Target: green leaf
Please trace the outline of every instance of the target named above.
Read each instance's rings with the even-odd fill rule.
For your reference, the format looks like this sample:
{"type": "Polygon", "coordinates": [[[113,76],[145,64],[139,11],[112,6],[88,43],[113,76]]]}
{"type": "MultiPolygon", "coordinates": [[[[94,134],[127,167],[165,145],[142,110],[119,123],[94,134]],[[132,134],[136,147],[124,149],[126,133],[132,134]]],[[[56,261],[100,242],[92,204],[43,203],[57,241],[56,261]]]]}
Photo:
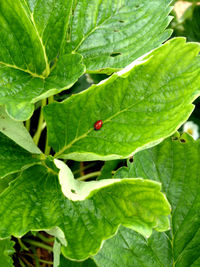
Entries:
{"type": "MultiPolygon", "coordinates": [[[[103,240],[107,239],[115,234],[120,224],[136,230],[145,235],[150,235],[153,228],[159,231],[163,231],[169,228],[168,216],[170,212],[170,207],[164,195],[160,192],[161,188],[159,183],[141,179],[124,179],[102,186],[103,180],[101,180],[99,188],[92,192],[87,200],[79,201],[71,201],[65,197],[62,191],[65,185],[72,186],[71,175],[62,162],[60,167],[62,172],[66,169],[65,180],[69,179],[71,183],[67,182],[63,183],[62,173],[59,174],[59,179],[62,184],[61,189],[56,172],[41,165],[35,165],[23,171],[20,177],[14,180],[10,185],[0,196],[0,215],[1,219],[0,230],[0,237],[4,238],[11,235],[20,236],[31,230],[37,231],[42,229],[47,230],[56,227],[62,231],[67,243],[67,247],[62,246],[62,252],[67,258],[78,260],[84,260],[89,256],[97,253],[101,246],[103,240]]],[[[89,188],[90,182],[81,182],[86,184],[89,188]]],[[[55,165],[59,165],[57,160],[55,165]]]]}
{"type": "Polygon", "coordinates": [[[200,70],[200,59],[198,55],[200,48],[199,44],[191,43],[186,44],[184,38],[174,38],[161,47],[155,50],[147,56],[141,61],[134,62],[125,69],[98,84],[93,86],[81,93],[71,97],[61,103],[54,103],[44,108],[44,115],[47,123],[48,135],[48,139],[50,144],[56,152],[56,157],[81,161],[98,160],[109,160],[125,158],[129,157],[138,151],[152,146],[160,142],[165,138],[175,132],[188,118],[194,108],[192,101],[199,96],[200,70]],[[97,131],[94,130],[94,123],[99,120],[103,120],[103,127],[97,131]]]}
{"type": "Polygon", "coordinates": [[[106,161],[103,166],[101,170],[101,174],[98,176],[98,180],[105,179],[109,178],[113,176],[112,171],[115,171],[113,170],[117,169],[117,167],[121,161],[119,160],[115,160],[113,161],[106,161]]]}
{"type": "Polygon", "coordinates": [[[129,164],[126,174],[123,167],[123,174],[120,170],[115,176],[120,177],[124,174],[124,177],[136,177],[141,176],[147,179],[151,179],[161,182],[163,186],[163,190],[166,194],[172,206],[172,215],[171,230],[167,235],[164,233],[154,233],[148,240],[140,235],[129,230],[121,228],[117,236],[106,242],[103,248],[95,258],[96,262],[102,266],[148,266],[184,267],[191,266],[199,266],[200,261],[199,248],[200,244],[199,240],[200,236],[200,197],[199,192],[200,188],[199,177],[200,169],[199,165],[200,157],[200,141],[194,141],[190,136],[185,134],[181,136],[177,135],[168,139],[159,145],[151,149],[140,152],[134,156],[134,164],[129,164]],[[115,264],[119,262],[121,260],[121,264],[115,264]],[[116,252],[116,246],[119,249],[116,252]]]}
{"type": "Polygon", "coordinates": [[[10,139],[1,133],[0,134],[0,178],[1,178],[9,174],[17,172],[26,167],[36,163],[40,161],[40,156],[36,154],[32,154],[24,149],[20,147],[14,142],[10,139]]]}
{"type": "Polygon", "coordinates": [[[183,33],[184,37],[185,35],[189,41],[193,41],[200,42],[200,6],[198,5],[196,6],[195,6],[191,17],[186,20],[183,24],[184,29],[183,33]]]}
{"type": "Polygon", "coordinates": [[[14,267],[13,262],[10,256],[15,253],[15,251],[13,247],[14,246],[14,242],[9,239],[3,239],[5,240],[0,240],[0,266],[5,267],[14,267]]]}
{"type": "Polygon", "coordinates": [[[5,104],[8,114],[13,118],[17,120],[25,120],[31,117],[34,110],[34,103],[39,100],[55,94],[72,86],[84,72],[85,68],[82,63],[82,56],[77,54],[63,55],[63,46],[66,40],[67,28],[72,5],[72,0],[45,1],[25,0],[8,1],[0,0],[0,17],[1,27],[0,38],[2,41],[0,45],[0,104],[5,104]]]}
{"type": "Polygon", "coordinates": [[[0,64],[0,76],[2,77],[0,81],[0,103],[6,105],[6,110],[10,116],[17,120],[25,120],[29,118],[32,114],[34,110],[34,103],[39,100],[60,92],[71,87],[84,72],[84,67],[82,64],[82,57],[77,54],[72,55],[65,55],[59,58],[59,60],[57,64],[50,74],[46,79],[42,79],[38,77],[34,77],[27,73],[19,70],[13,69],[9,67],[5,67],[0,64]]]}
{"type": "Polygon", "coordinates": [[[14,120],[11,119],[7,114],[2,106],[0,106],[0,132],[1,132],[13,140],[19,145],[31,153],[40,154],[41,152],[38,147],[37,147],[33,141],[33,140],[29,133],[24,126],[25,125],[21,122],[18,122],[14,120]]]}
{"type": "Polygon", "coordinates": [[[107,266],[112,267],[124,266],[129,267],[137,266],[138,267],[167,267],[172,266],[172,259],[171,244],[169,239],[167,235],[163,233],[154,232],[150,238],[146,238],[130,229],[125,228],[121,226],[116,236],[108,240],[104,243],[103,247],[100,251],[94,258],[94,259],[98,266],[105,267],[107,266]]]}
{"type": "Polygon", "coordinates": [[[64,257],[60,252],[61,248],[61,244],[56,240],[55,239],[53,251],[54,257],[54,267],[87,267],[93,267],[97,266],[92,259],[88,259],[85,261],[78,262],[76,261],[71,261],[64,257]]]}
{"type": "Polygon", "coordinates": [[[124,67],[129,64],[134,60],[153,49],[157,47],[163,42],[167,40],[171,35],[171,31],[166,29],[172,18],[168,16],[172,8],[169,5],[171,1],[169,0],[138,0],[134,1],[130,0],[105,0],[101,1],[93,0],[80,0],[75,2],[74,9],[74,14],[71,21],[71,27],[66,48],[67,52],[77,52],[83,55],[85,64],[89,72],[111,73],[124,67]]]}

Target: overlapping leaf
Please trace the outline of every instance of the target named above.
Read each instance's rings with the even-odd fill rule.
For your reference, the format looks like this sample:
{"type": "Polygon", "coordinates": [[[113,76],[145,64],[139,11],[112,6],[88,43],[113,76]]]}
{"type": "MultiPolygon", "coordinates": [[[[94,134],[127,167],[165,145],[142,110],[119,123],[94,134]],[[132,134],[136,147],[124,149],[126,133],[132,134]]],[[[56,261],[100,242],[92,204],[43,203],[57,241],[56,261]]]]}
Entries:
{"type": "Polygon", "coordinates": [[[145,178],[162,182],[163,188],[172,206],[172,228],[168,236],[164,233],[154,233],[148,240],[140,235],[124,228],[121,228],[117,236],[110,240],[106,241],[105,245],[99,254],[94,258],[100,266],[139,266],[155,266],[176,267],[199,266],[200,262],[199,248],[200,244],[200,198],[199,194],[200,186],[200,168],[199,164],[200,156],[200,141],[194,142],[191,137],[185,135],[180,137],[178,135],[168,139],[161,144],[151,149],[138,153],[134,159],[134,164],[129,164],[129,168],[121,168],[115,177],[136,177],[139,175],[145,178]]]}
{"type": "Polygon", "coordinates": [[[20,147],[13,141],[1,133],[0,134],[0,178],[1,178],[11,173],[14,173],[21,170],[23,168],[27,166],[31,165],[40,161],[40,156],[36,154],[32,154],[24,149],[20,147]]]}
{"type": "MultiPolygon", "coordinates": [[[[48,167],[40,164],[41,165],[35,165],[23,171],[20,177],[14,180],[10,185],[0,196],[0,215],[1,219],[0,230],[0,237],[4,238],[10,235],[19,236],[24,235],[28,230],[50,229],[56,226],[62,230],[67,241],[67,247],[62,248],[63,253],[69,258],[82,260],[93,254],[97,253],[103,240],[115,234],[116,231],[120,224],[136,230],[145,235],[150,235],[153,227],[161,232],[169,228],[168,215],[170,212],[170,207],[164,195],[160,192],[161,188],[160,184],[154,182],[141,179],[119,179],[107,185],[108,179],[103,185],[103,180],[99,181],[100,186],[95,188],[84,198],[90,198],[80,201],[71,201],[62,194],[65,188],[65,184],[63,181],[63,173],[60,173],[59,177],[62,188],[60,186],[57,173],[48,167]]],[[[70,173],[66,171],[65,175],[71,182],[66,181],[66,186],[71,186],[72,182],[70,173]]],[[[77,187],[71,191],[71,194],[79,195],[77,187]]],[[[83,183],[87,184],[86,187],[90,188],[90,182],[80,182],[80,191],[83,183]]],[[[62,171],[66,170],[62,163],[60,168],[56,160],[56,164],[62,171]]]]}
{"type": "Polygon", "coordinates": [[[121,226],[116,236],[111,239],[106,241],[103,247],[100,251],[94,258],[94,259],[98,266],[105,267],[105,266],[114,267],[124,266],[129,267],[135,266],[140,267],[172,267],[172,257],[171,244],[168,236],[164,233],[160,233],[154,232],[150,238],[148,239],[133,231],[121,226]]]}
{"type": "Polygon", "coordinates": [[[84,72],[84,67],[82,63],[82,56],[75,54],[63,55],[62,51],[65,42],[69,18],[71,12],[72,0],[46,1],[20,0],[13,1],[11,0],[6,1],[0,0],[0,19],[1,25],[0,40],[1,38],[0,47],[0,104],[5,104],[8,114],[18,120],[24,120],[32,115],[34,108],[33,103],[40,99],[59,92],[72,86],[84,72]],[[59,58],[59,54],[62,54],[59,58]]]}
{"type": "Polygon", "coordinates": [[[2,106],[0,106],[0,132],[1,132],[13,140],[22,147],[32,153],[38,154],[42,153],[41,152],[37,146],[35,144],[29,133],[22,122],[18,122],[14,120],[11,119],[7,114],[2,106]]]}
{"type": "Polygon", "coordinates": [[[13,250],[14,242],[9,239],[4,239],[6,240],[0,240],[0,266],[5,267],[14,267],[13,262],[11,258],[11,255],[15,252],[14,248],[13,250]]]}
{"type": "Polygon", "coordinates": [[[74,5],[74,13],[71,22],[71,27],[66,50],[76,52],[82,54],[88,71],[93,72],[109,73],[120,69],[131,63],[134,60],[153,49],[157,47],[169,37],[172,31],[166,29],[171,19],[168,15],[171,9],[169,6],[171,0],[147,0],[143,1],[139,0],[134,1],[130,0],[105,0],[101,1],[95,0],[77,0],[74,5]]]}
{"type": "Polygon", "coordinates": [[[44,113],[47,124],[49,142],[56,152],[56,156],[62,158],[78,160],[107,160],[123,158],[127,158],[135,152],[154,145],[173,133],[190,115],[194,107],[191,103],[199,95],[200,73],[200,59],[197,55],[200,49],[199,44],[191,43],[186,44],[184,38],[176,38],[171,40],[161,47],[155,50],[146,57],[142,63],[135,62],[126,69],[117,74],[112,75],[110,78],[99,84],[95,85],[81,93],[71,97],[62,103],[54,103],[44,108],[44,113]],[[97,131],[94,130],[94,123],[100,119],[104,122],[101,129],[97,131]]]}

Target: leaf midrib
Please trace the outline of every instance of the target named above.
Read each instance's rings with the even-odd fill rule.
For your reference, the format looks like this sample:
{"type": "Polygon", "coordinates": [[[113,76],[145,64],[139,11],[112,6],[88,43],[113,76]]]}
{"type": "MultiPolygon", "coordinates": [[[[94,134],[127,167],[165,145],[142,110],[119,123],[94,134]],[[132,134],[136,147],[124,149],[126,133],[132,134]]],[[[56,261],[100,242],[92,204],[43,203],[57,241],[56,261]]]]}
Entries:
{"type": "MultiPolygon", "coordinates": [[[[104,121],[104,125],[107,121],[108,122],[113,119],[113,118],[126,111],[127,111],[134,106],[142,102],[144,99],[149,97],[156,93],[159,90],[166,85],[166,84],[164,84],[149,95],[144,96],[137,102],[131,105],[127,108],[121,110],[104,121]]],[[[65,146],[53,156],[57,157],[61,156],[60,155],[64,153],[64,151],[70,148],[73,144],[87,136],[87,135],[95,129],[91,128],[86,132],[86,133],[82,135],[75,139],[67,145],[63,145],[65,146]]],[[[174,80],[180,77],[183,73],[187,71],[187,69],[186,69],[177,76],[169,81],[167,84],[174,80]]],[[[199,70],[195,70],[193,73],[198,71],[199,70]]],[[[120,77],[119,75],[118,79],[120,77]]],[[[191,67],[190,65],[189,68],[191,67]]]]}
{"type": "Polygon", "coordinates": [[[39,34],[38,29],[37,29],[33,15],[33,14],[30,9],[25,0],[23,0],[23,1],[26,6],[30,16],[27,15],[27,12],[24,7],[23,4],[21,5],[24,11],[24,13],[27,17],[27,19],[31,21],[34,28],[37,36],[41,45],[41,46],[43,53],[46,66],[46,68],[43,72],[42,78],[47,78],[50,73],[50,67],[48,61],[47,55],[46,53],[46,49],[44,45],[43,41],[40,35],[39,34]]]}

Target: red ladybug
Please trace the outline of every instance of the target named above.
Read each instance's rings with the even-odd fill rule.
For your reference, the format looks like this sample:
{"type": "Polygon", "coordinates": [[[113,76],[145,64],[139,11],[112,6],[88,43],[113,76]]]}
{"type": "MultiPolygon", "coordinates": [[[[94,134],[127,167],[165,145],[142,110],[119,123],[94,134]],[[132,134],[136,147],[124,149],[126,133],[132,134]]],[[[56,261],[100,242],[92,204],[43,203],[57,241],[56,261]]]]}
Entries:
{"type": "Polygon", "coordinates": [[[100,130],[103,124],[103,122],[104,121],[101,120],[97,121],[94,125],[94,129],[96,130],[100,130]]]}

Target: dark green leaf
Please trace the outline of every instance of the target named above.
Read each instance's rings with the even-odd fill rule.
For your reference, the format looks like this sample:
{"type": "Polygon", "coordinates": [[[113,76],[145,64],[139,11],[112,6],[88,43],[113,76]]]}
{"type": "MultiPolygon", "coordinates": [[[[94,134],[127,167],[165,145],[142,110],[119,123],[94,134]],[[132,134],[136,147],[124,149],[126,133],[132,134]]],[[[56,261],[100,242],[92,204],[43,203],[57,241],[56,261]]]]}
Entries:
{"type": "Polygon", "coordinates": [[[11,256],[15,251],[13,247],[14,246],[14,242],[9,239],[3,239],[5,240],[0,240],[0,266],[5,267],[14,267],[13,262],[11,258],[11,256]]]}

